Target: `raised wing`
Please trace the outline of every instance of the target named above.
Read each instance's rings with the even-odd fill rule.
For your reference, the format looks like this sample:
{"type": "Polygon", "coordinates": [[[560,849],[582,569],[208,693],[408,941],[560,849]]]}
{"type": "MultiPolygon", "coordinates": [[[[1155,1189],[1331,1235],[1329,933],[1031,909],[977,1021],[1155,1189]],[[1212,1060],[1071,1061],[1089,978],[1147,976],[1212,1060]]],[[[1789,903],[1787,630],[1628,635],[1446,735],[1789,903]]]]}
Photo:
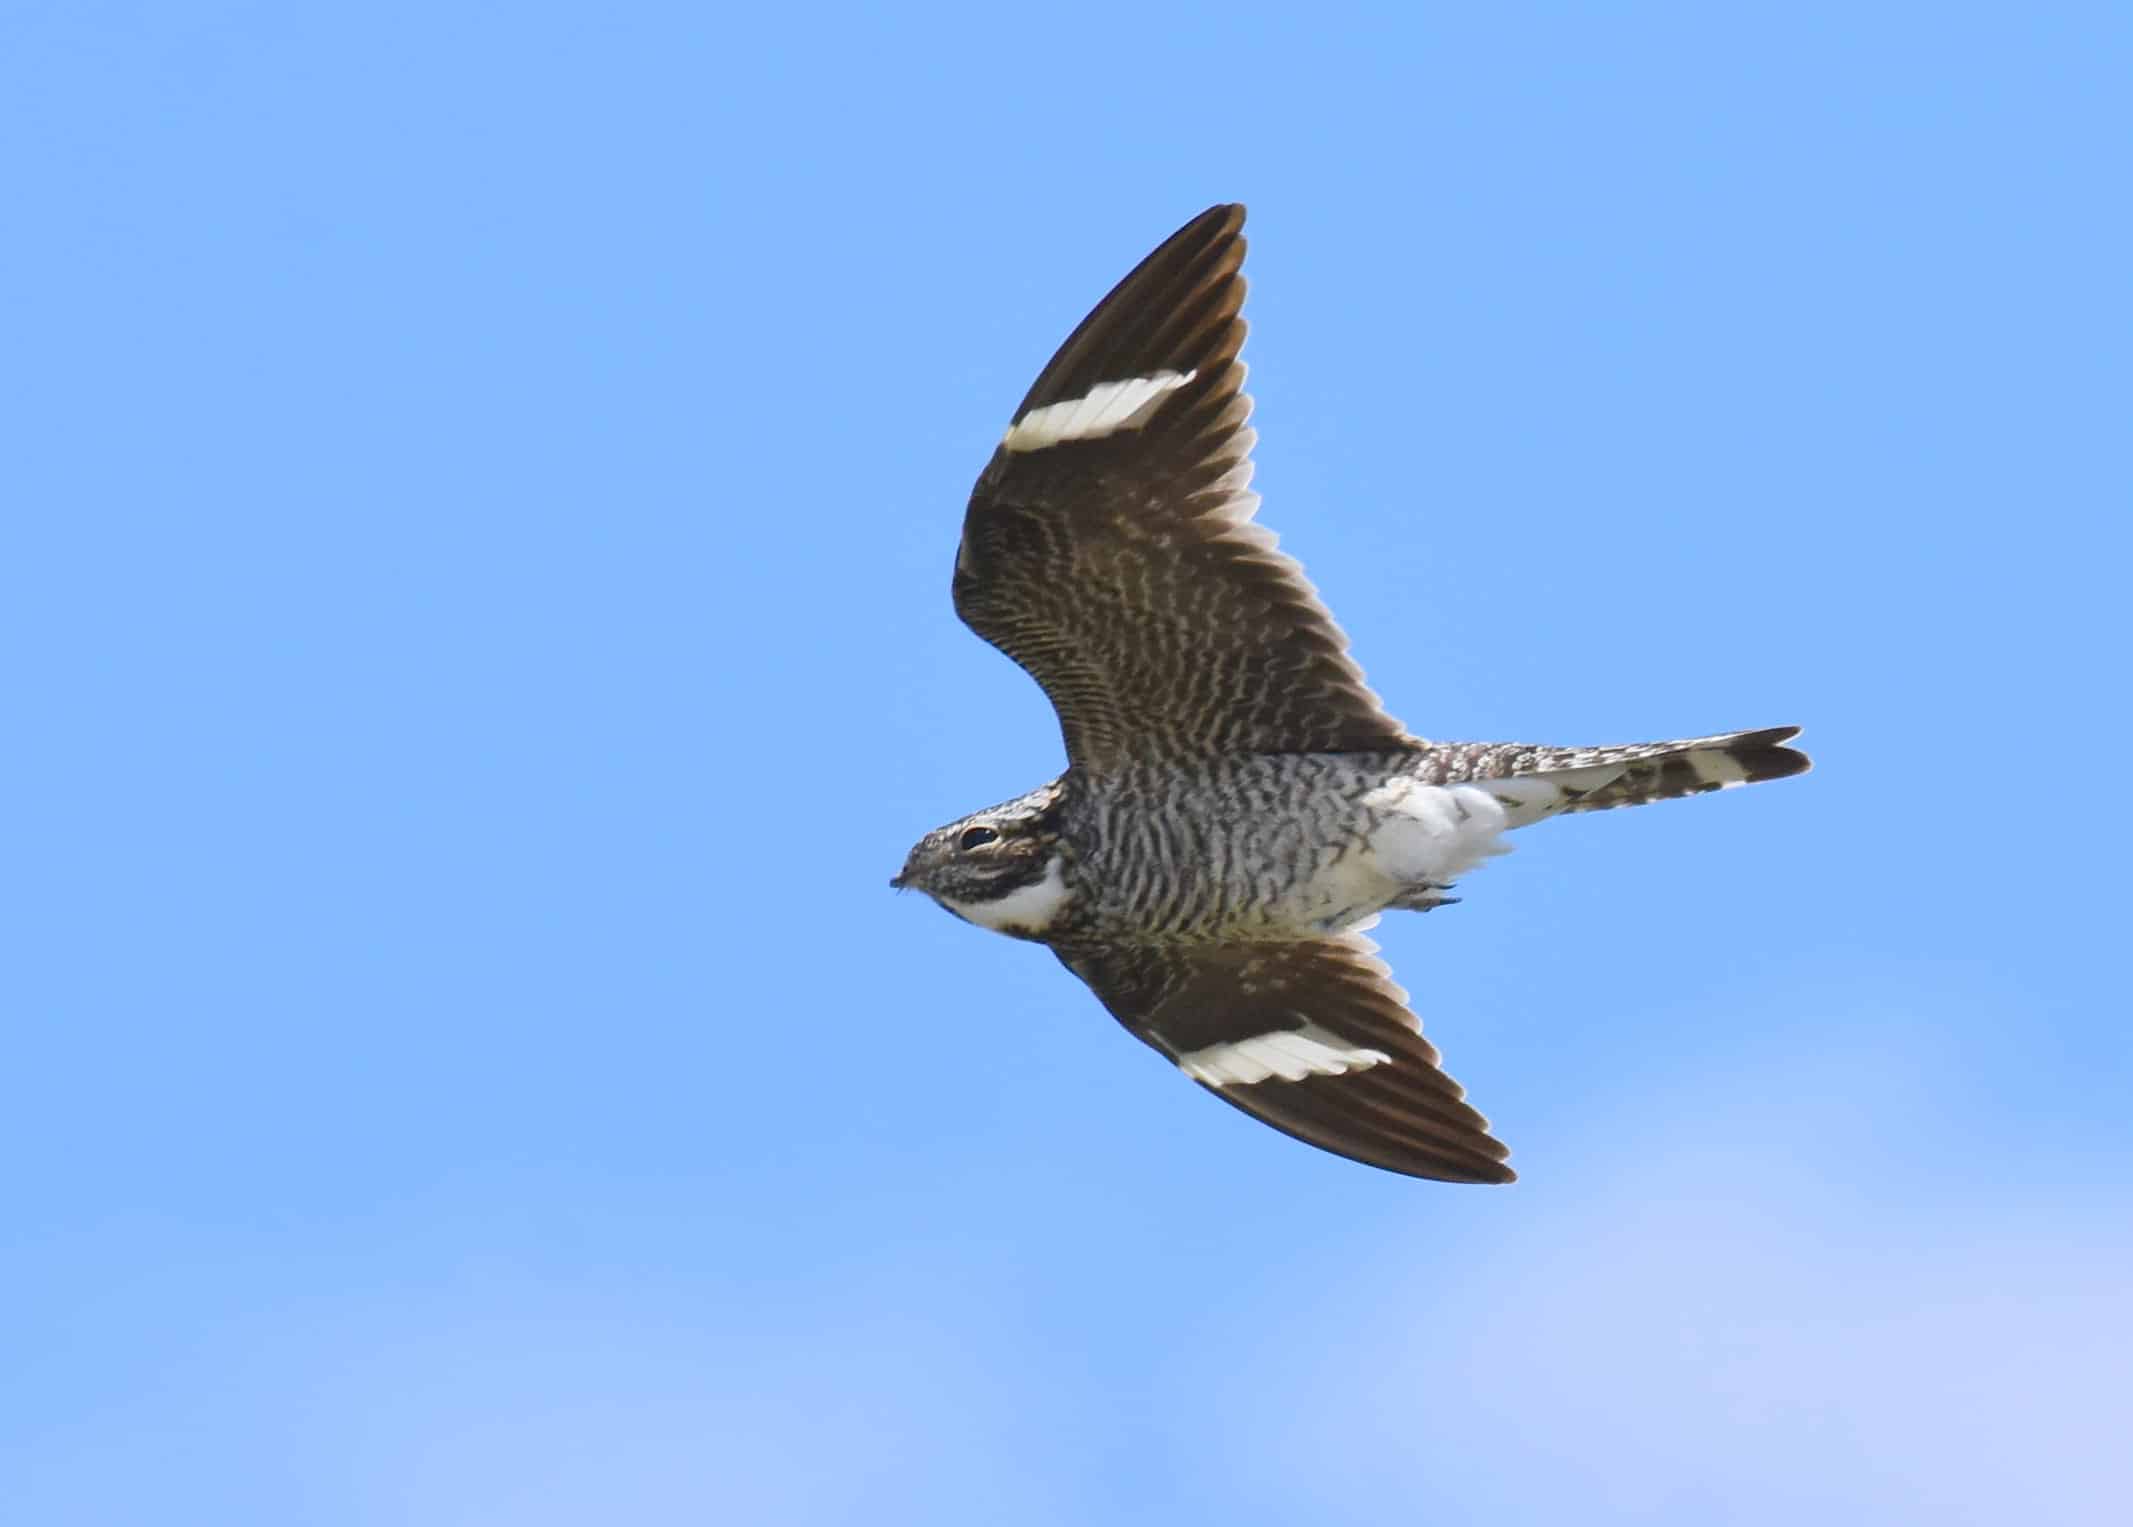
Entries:
{"type": "Polygon", "coordinates": [[[1452,1182],[1505,1183],[1514,1180],[1506,1148],[1488,1134],[1486,1119],[1463,1101],[1463,1090],[1445,1074],[1370,939],[1350,934],[1330,939],[1285,943],[1077,948],[1056,951],[1123,1025],[1224,1101],[1303,1141],[1345,1157],[1406,1175],[1452,1182]]]}
{"type": "Polygon", "coordinates": [[[1250,400],[1242,390],[1244,209],[1230,204],[1202,213],[1143,261],[1080,325],[1037,379],[976,486],[967,512],[953,586],[957,611],[976,632],[1022,665],[1046,691],[1060,717],[1070,762],[1097,771],[1132,762],[1179,761],[1235,752],[1369,751],[1417,744],[1369,691],[1338,627],[1297,565],[1252,518],[1250,400]]]}

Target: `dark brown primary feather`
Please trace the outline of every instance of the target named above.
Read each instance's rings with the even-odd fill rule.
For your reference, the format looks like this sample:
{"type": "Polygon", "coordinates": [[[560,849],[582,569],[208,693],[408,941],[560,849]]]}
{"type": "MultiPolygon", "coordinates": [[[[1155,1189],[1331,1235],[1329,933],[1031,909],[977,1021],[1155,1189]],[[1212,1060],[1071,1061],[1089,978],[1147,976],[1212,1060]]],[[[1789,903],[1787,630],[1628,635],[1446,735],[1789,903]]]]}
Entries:
{"type": "Polygon", "coordinates": [[[1514,1180],[1505,1148],[1488,1134],[1486,1119],[1463,1101],[1463,1090],[1440,1069],[1438,1058],[1368,938],[1353,934],[1327,939],[1279,943],[1071,948],[1055,951],[1125,1027],[1174,1061],[1219,1046],[1309,1026],[1354,1049],[1381,1052],[1387,1059],[1343,1073],[1202,1085],[1225,1101],[1296,1138],[1339,1155],[1406,1175],[1453,1182],[1504,1183],[1514,1180]]]}
{"type": "Polygon", "coordinates": [[[970,626],[1032,674],[1058,711],[1070,761],[1098,771],[1130,761],[1182,761],[1243,752],[1347,752],[1415,746],[1415,741],[1381,706],[1346,653],[1346,639],[1293,560],[1274,550],[1273,536],[1251,523],[1249,398],[1242,392],[1243,208],[1231,204],[1202,213],[1149,256],[1084,320],[1039,376],[1016,415],[1086,396],[1101,385],[1172,374],[1190,376],[1136,416],[1138,426],[1024,450],[996,449],[971,498],[953,586],[957,611],[970,626]]]}

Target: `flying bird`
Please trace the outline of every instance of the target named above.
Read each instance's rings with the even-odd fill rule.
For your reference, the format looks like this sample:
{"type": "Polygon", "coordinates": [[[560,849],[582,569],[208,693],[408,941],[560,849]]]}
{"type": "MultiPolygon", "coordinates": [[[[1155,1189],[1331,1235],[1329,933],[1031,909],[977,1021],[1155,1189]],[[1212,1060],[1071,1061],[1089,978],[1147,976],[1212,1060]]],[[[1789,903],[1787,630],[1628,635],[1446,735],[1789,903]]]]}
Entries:
{"type": "Polygon", "coordinates": [[[1509,1183],[1508,1153],[1448,1075],[1365,932],[1385,909],[1424,911],[1448,904],[1454,881],[1508,848],[1503,835],[1559,813],[1636,805],[1797,774],[1810,767],[1787,726],[1656,743],[1581,748],[1423,740],[1388,714],[1348,655],[1346,638],[1297,565],[1256,522],[1243,347],[1243,207],[1222,204],[1188,222],[1119,283],[1074,331],[1029,389],[977,482],[966,513],[951,586],[958,616],[1037,680],[1059,715],[1068,768],[1049,784],[926,833],[894,880],[980,927],[1048,946],[1123,1026],[1220,1099],[1309,1144],[1389,1171],[1450,1182],[1509,1183]]]}

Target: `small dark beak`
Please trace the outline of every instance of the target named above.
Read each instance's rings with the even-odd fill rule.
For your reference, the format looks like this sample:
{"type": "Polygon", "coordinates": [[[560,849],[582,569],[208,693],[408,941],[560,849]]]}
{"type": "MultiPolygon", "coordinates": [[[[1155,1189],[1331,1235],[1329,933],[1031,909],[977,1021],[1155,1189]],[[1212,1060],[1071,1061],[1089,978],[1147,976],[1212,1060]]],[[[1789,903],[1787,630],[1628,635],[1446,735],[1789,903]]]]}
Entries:
{"type": "Polygon", "coordinates": [[[904,874],[900,873],[893,877],[889,883],[891,889],[901,890],[905,888],[904,874]]]}

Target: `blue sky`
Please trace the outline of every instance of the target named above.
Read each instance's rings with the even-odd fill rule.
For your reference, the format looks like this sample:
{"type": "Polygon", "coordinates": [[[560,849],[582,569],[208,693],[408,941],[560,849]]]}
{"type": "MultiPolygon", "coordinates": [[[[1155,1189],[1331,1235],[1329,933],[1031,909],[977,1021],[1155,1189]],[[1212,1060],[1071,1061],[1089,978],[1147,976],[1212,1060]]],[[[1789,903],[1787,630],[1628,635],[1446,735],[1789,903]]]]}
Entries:
{"type": "Polygon", "coordinates": [[[0,692],[7,696],[0,1473],[21,1522],[439,1523],[2099,1522],[2133,1490],[2122,1427],[2133,1327],[2133,1157],[2124,932],[2129,26],[2107,7],[994,8],[714,16],[708,6],[13,3],[1,18],[0,692]],[[1200,1095],[1119,1030],[1052,960],[884,889],[912,837],[1054,773],[1058,735],[1035,687],[954,622],[946,584],[964,493],[1038,365],[1111,282],[1188,215],[1225,198],[1250,203],[1259,488],[1394,711],[1426,734],[1592,743],[1799,721],[1819,764],[1805,781],[1536,828],[1453,909],[1380,930],[1427,1026],[1524,1173],[1505,1191],[1421,1185],[1305,1150],[1200,1095]]]}

